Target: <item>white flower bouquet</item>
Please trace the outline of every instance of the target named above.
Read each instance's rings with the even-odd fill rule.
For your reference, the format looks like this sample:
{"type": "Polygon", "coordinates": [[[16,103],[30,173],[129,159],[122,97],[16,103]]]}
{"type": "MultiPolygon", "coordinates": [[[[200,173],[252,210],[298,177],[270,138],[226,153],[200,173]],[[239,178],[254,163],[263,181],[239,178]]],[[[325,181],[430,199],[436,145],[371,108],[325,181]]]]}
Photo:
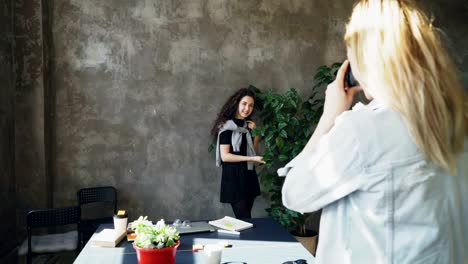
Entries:
{"type": "Polygon", "coordinates": [[[151,221],[147,220],[147,216],[141,216],[130,225],[137,235],[135,241],[135,245],[141,248],[155,248],[159,249],[174,246],[180,238],[178,231],[174,228],[165,224],[164,219],[159,220],[156,225],[153,225],[151,221]]]}

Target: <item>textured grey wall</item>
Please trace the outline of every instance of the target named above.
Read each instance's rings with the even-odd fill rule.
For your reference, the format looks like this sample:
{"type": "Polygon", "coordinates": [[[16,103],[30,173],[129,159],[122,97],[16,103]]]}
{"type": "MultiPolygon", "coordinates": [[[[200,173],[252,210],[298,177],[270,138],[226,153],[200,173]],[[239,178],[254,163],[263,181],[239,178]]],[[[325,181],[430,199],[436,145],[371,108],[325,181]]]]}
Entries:
{"type": "MultiPolygon", "coordinates": [[[[153,218],[212,218],[232,213],[230,208],[219,204],[220,170],[214,166],[214,159],[206,150],[210,142],[209,129],[221,105],[229,94],[238,88],[250,84],[263,88],[273,88],[278,92],[294,86],[304,95],[310,94],[314,70],[320,65],[342,60],[345,56],[343,41],[344,24],[351,11],[351,1],[263,0],[248,1],[206,0],[138,0],[132,1],[58,0],[50,2],[52,39],[47,39],[53,46],[52,87],[56,92],[53,132],[55,136],[53,154],[55,165],[52,169],[54,206],[63,206],[75,203],[75,191],[84,186],[113,185],[119,189],[120,207],[129,210],[133,218],[143,213],[153,218]]],[[[26,207],[44,203],[46,197],[36,191],[46,189],[44,146],[44,96],[41,19],[43,15],[39,0],[20,0],[17,5],[19,16],[17,42],[24,41],[24,49],[18,51],[18,102],[16,162],[18,183],[20,205],[26,207]]],[[[447,34],[446,40],[462,72],[465,84],[468,84],[468,33],[466,1],[454,0],[449,1],[434,0],[423,2],[436,15],[436,22],[447,34]]],[[[253,216],[264,215],[265,202],[258,201],[253,216]]]]}
{"type": "Polygon", "coordinates": [[[0,240],[0,263],[6,263],[15,261],[15,254],[8,256],[8,254],[16,245],[16,236],[15,231],[16,227],[15,214],[15,188],[14,165],[14,86],[13,53],[13,1],[0,1],[0,40],[0,81],[2,84],[0,90],[0,199],[1,203],[0,208],[0,233],[4,238],[0,240]]]}
{"type": "Polygon", "coordinates": [[[442,36],[445,43],[460,71],[460,76],[466,91],[468,91],[468,0],[452,0],[450,1],[436,0],[424,1],[426,7],[435,18],[434,24],[442,30],[442,36]]]}
{"type": "MultiPolygon", "coordinates": [[[[332,4],[325,1],[315,2],[305,0],[283,1],[221,1],[217,0],[113,1],[86,0],[82,1],[67,1],[54,1],[53,27],[55,62],[53,77],[57,95],[56,114],[57,156],[55,186],[57,203],[65,204],[75,199],[73,190],[86,186],[111,184],[117,187],[121,200],[120,207],[125,208],[134,216],[147,214],[154,218],[213,218],[232,213],[229,206],[223,207],[219,202],[220,170],[214,166],[214,158],[206,151],[210,141],[209,129],[221,105],[234,90],[252,84],[262,88],[274,87],[277,91],[295,87],[305,94],[311,92],[313,72],[318,65],[344,58],[342,39],[343,23],[351,6],[348,0],[332,4]]],[[[254,212],[256,216],[266,215],[260,200],[254,212]]]]}

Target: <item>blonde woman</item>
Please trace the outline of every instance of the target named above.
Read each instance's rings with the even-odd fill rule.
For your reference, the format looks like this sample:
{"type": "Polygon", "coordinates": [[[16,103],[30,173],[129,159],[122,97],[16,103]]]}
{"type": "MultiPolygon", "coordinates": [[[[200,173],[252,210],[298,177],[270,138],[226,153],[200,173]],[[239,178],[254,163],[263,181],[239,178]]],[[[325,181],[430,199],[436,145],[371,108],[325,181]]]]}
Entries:
{"type": "Polygon", "coordinates": [[[409,1],[379,1],[361,0],[355,7],[346,29],[345,40],[349,62],[345,61],[339,70],[335,81],[327,87],[324,111],[318,126],[303,151],[293,160],[277,172],[286,177],[283,189],[283,202],[286,207],[301,212],[312,212],[323,208],[320,229],[320,240],[316,256],[318,263],[468,263],[468,108],[467,97],[456,75],[457,71],[443,47],[436,31],[427,17],[409,1]],[[354,94],[362,89],[371,102],[367,105],[356,105],[349,111],[354,94]],[[349,63],[360,86],[351,88],[344,84],[344,76],[349,63]]]}

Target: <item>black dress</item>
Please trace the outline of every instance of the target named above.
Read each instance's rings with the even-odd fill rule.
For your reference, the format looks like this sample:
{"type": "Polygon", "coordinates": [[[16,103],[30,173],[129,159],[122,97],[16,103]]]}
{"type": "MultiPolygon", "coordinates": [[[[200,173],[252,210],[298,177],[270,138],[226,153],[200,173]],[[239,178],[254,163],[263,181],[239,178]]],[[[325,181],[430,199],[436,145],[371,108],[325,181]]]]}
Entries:
{"type": "MultiPolygon", "coordinates": [[[[251,170],[247,170],[247,162],[222,162],[222,175],[221,186],[220,201],[223,203],[233,203],[247,199],[252,199],[260,194],[260,188],[259,183],[255,169],[251,170]]],[[[220,145],[225,144],[230,144],[230,153],[237,155],[247,156],[247,143],[246,136],[247,134],[243,133],[242,140],[239,152],[233,152],[233,147],[231,141],[232,131],[228,130],[220,133],[220,145]]],[[[240,119],[233,119],[238,126],[243,127],[245,121],[240,119]]]]}

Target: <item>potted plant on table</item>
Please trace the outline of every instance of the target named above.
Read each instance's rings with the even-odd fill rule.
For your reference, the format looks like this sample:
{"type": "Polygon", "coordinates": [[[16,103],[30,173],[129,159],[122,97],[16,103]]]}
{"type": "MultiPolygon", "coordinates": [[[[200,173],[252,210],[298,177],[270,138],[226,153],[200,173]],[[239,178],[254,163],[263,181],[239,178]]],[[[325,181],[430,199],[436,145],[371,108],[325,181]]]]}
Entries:
{"type": "Polygon", "coordinates": [[[136,237],[133,246],[137,253],[138,263],[143,264],[152,263],[171,264],[175,263],[175,259],[177,247],[180,245],[180,236],[176,229],[173,227],[166,225],[163,219],[162,219],[155,225],[145,217],[140,216],[138,220],[134,221],[131,225],[136,234],[136,237]]]}

